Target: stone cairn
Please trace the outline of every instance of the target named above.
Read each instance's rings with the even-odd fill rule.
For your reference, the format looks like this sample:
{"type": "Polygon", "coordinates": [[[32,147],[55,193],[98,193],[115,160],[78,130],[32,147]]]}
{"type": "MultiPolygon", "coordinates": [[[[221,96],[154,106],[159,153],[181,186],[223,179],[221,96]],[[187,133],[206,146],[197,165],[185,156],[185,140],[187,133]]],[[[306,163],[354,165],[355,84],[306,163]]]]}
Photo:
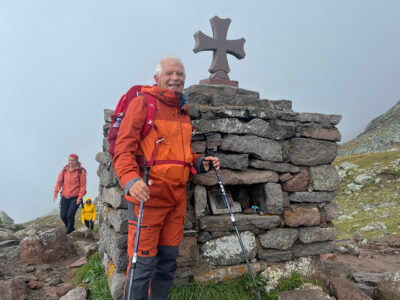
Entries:
{"type": "MultiPolygon", "coordinates": [[[[195,129],[192,143],[193,151],[203,155],[207,147],[212,147],[221,162],[221,177],[230,199],[238,226],[254,272],[263,271],[267,265],[282,261],[289,261],[299,257],[317,255],[333,251],[337,230],[330,221],[339,216],[338,205],[333,202],[339,183],[339,177],[335,167],[331,165],[337,154],[337,143],[341,138],[337,126],[342,116],[311,113],[297,113],[292,110],[291,101],[285,100],[272,101],[259,98],[259,93],[235,87],[219,85],[194,85],[183,91],[189,103],[189,112],[195,129]]],[[[187,189],[187,210],[184,238],[180,246],[175,284],[180,285],[194,279],[201,282],[239,276],[248,271],[229,215],[220,200],[215,172],[192,176],[187,189]]],[[[99,163],[100,191],[98,202],[103,205],[100,215],[100,240],[99,251],[108,276],[110,288],[114,299],[121,299],[128,260],[126,250],[128,225],[127,220],[127,204],[110,160],[107,137],[110,126],[112,111],[105,109],[103,152],[97,154],[96,159],[99,163]]]]}

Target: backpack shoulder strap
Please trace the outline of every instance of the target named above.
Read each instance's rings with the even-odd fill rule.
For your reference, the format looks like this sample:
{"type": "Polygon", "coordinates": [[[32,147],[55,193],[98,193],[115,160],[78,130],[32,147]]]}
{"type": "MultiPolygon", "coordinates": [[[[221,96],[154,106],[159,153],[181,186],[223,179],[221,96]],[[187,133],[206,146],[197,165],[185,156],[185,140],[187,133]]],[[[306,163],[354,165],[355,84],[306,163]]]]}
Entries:
{"type": "Polygon", "coordinates": [[[145,98],[147,108],[147,112],[145,122],[141,132],[141,139],[145,139],[144,138],[149,132],[151,128],[151,127],[155,127],[156,131],[157,130],[154,123],[155,118],[156,114],[156,99],[152,95],[145,93],[143,95],[145,98]]]}

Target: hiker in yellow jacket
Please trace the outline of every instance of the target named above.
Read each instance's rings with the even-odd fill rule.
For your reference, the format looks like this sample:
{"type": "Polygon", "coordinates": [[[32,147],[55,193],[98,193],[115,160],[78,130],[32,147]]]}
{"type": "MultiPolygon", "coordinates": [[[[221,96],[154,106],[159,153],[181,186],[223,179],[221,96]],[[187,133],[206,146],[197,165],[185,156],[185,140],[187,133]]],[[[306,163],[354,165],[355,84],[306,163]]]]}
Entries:
{"type": "Polygon", "coordinates": [[[81,210],[81,215],[82,223],[83,223],[89,228],[92,230],[93,230],[95,218],[96,218],[96,210],[94,205],[91,201],[91,199],[92,198],[88,197],[85,199],[85,203],[82,209],[81,210]]]}

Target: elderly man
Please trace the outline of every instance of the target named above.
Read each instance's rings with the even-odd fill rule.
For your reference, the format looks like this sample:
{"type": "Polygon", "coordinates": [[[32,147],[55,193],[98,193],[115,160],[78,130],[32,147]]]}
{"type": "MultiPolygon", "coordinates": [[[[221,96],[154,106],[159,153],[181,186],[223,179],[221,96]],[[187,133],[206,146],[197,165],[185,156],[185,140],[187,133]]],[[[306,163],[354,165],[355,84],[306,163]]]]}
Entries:
{"type": "MultiPolygon", "coordinates": [[[[131,300],[146,299],[167,299],[170,286],[174,278],[179,244],[183,237],[184,223],[186,212],[186,184],[191,173],[200,172],[207,172],[210,168],[210,161],[219,170],[219,159],[211,156],[203,158],[192,152],[191,144],[192,128],[188,113],[186,100],[181,93],[184,87],[185,77],[185,71],[182,63],[177,57],[168,57],[158,62],[154,77],[156,84],[152,86],[142,86],[142,94],[132,100],[121,123],[114,151],[114,167],[124,189],[128,203],[128,222],[129,226],[128,241],[128,251],[130,262],[132,257],[139,213],[140,200],[145,201],[136,267],[133,278],[133,287],[131,300]],[[146,119],[147,107],[147,100],[150,96],[155,98],[156,114],[152,128],[146,136],[141,138],[141,130],[146,119]],[[151,163],[149,187],[143,180],[143,161],[151,163]],[[141,161],[134,158],[142,157],[141,161]]],[[[127,293],[125,285],[125,296],[127,293]]]]}

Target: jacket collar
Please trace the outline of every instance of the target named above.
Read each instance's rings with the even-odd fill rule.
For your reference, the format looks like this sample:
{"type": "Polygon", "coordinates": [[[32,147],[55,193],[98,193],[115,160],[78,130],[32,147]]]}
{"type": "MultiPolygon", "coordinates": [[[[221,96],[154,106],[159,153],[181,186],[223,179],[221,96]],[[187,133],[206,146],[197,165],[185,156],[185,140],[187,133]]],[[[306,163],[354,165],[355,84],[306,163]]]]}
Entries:
{"type": "Polygon", "coordinates": [[[170,106],[184,108],[182,107],[186,105],[186,100],[180,92],[164,89],[156,85],[152,85],[154,86],[143,86],[141,90],[141,92],[150,94],[151,95],[155,97],[165,104],[170,106]],[[183,99],[185,101],[182,101],[182,97],[183,99]]]}

